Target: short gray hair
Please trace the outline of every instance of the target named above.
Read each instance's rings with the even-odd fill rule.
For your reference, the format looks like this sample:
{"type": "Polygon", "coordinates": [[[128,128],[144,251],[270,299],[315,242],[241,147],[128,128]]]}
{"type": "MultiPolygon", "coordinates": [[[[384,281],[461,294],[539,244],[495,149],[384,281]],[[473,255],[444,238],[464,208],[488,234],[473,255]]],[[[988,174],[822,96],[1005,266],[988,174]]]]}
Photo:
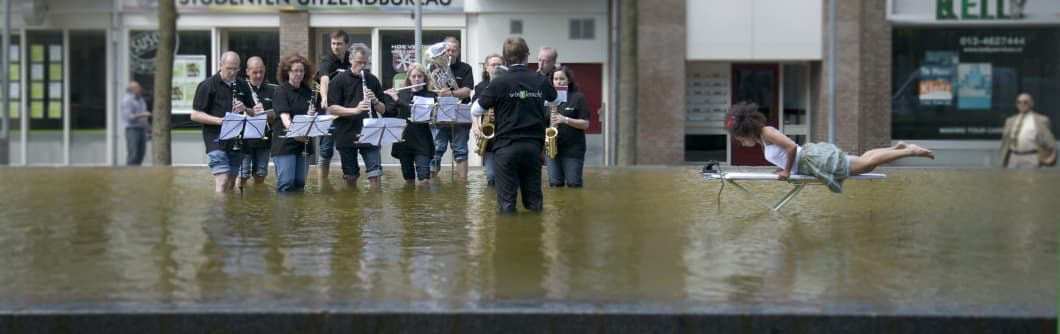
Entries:
{"type": "Polygon", "coordinates": [[[558,61],[558,50],[552,47],[548,46],[543,46],[545,47],[540,48],[539,53],[542,52],[546,52],[551,54],[553,59],[553,61],[558,61]]]}
{"type": "Polygon", "coordinates": [[[356,54],[361,54],[369,58],[372,54],[370,47],[363,43],[354,43],[349,47],[350,57],[352,57],[356,54]]]}

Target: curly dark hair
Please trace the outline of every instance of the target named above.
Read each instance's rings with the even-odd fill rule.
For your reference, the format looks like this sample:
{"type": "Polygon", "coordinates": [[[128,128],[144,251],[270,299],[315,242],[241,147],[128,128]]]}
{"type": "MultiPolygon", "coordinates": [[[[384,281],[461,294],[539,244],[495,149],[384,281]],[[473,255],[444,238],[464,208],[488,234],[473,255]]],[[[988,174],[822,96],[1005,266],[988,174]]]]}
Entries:
{"type": "Polygon", "coordinates": [[[311,88],[313,83],[315,74],[312,63],[306,58],[298,54],[293,54],[286,57],[278,64],[277,81],[282,84],[283,83],[288,82],[290,76],[289,72],[295,63],[301,63],[304,67],[305,72],[300,86],[311,88]]]}
{"type": "Polygon", "coordinates": [[[554,70],[546,76],[551,84],[555,73],[560,71],[564,72],[568,82],[568,91],[573,92],[578,91],[578,87],[575,79],[573,69],[567,66],[563,65],[554,69],[554,70]]]}
{"type": "Polygon", "coordinates": [[[758,111],[759,107],[756,103],[750,102],[740,102],[732,106],[732,107],[726,118],[726,127],[731,136],[738,138],[751,138],[756,139],[760,138],[763,129],[766,125],[767,120],[765,115],[758,111]]]}

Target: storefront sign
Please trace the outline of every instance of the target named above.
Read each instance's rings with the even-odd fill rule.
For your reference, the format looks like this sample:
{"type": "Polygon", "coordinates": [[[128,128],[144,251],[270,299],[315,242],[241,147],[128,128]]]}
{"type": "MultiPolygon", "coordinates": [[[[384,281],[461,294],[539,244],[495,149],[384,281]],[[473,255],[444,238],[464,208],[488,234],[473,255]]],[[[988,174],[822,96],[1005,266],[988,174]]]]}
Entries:
{"type": "MultiPolygon", "coordinates": [[[[405,12],[414,10],[416,0],[176,0],[178,12],[212,12],[217,11],[262,12],[291,11],[335,11],[348,12],[352,11],[375,12],[386,12],[390,11],[405,12]]],[[[463,0],[421,0],[423,11],[434,12],[463,12],[463,0]]]]}
{"type": "Polygon", "coordinates": [[[888,19],[893,22],[949,24],[953,23],[966,24],[1027,24],[1060,23],[1060,1],[1053,0],[888,0],[889,4],[888,19]]]}
{"type": "Polygon", "coordinates": [[[207,70],[206,65],[206,56],[202,55],[178,55],[174,57],[172,77],[172,97],[171,106],[173,114],[190,114],[192,110],[192,106],[196,89],[199,83],[206,79],[207,70]]]}
{"type": "Polygon", "coordinates": [[[919,99],[921,105],[930,106],[946,106],[951,105],[954,96],[953,87],[957,72],[958,55],[956,52],[942,51],[928,51],[924,61],[920,68],[919,99]]]}

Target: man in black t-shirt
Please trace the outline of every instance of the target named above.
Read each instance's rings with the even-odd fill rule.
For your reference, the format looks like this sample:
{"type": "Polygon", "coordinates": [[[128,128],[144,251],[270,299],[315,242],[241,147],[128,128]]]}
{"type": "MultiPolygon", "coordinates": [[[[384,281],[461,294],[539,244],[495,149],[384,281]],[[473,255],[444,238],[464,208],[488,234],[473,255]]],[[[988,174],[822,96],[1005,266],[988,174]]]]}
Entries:
{"type": "MultiPolygon", "coordinates": [[[[349,58],[350,56],[347,47],[349,44],[349,35],[341,29],[330,34],[330,53],[323,55],[318,63],[319,67],[317,74],[317,78],[320,85],[318,100],[320,103],[318,111],[327,115],[328,103],[327,95],[331,80],[337,75],[346,71],[350,68],[349,58]]],[[[320,180],[326,180],[328,176],[331,162],[334,152],[334,136],[324,136],[320,137],[319,164],[319,174],[320,180]]]]}
{"type": "MultiPolygon", "coordinates": [[[[271,141],[267,137],[263,139],[247,139],[244,144],[243,157],[239,177],[236,181],[244,183],[249,177],[253,175],[255,184],[262,184],[267,176],[271,147],[271,141]]],[[[250,87],[255,93],[265,112],[269,113],[270,119],[274,119],[272,99],[278,85],[265,82],[266,70],[263,59],[257,56],[248,58],[246,73],[250,87]]]]}
{"type": "Polygon", "coordinates": [[[366,173],[373,189],[379,189],[382,173],[380,147],[359,142],[364,118],[368,117],[370,112],[376,113],[377,117],[382,116],[387,109],[381,100],[383,96],[382,87],[378,78],[367,72],[368,62],[371,56],[371,49],[360,42],[351,46],[350,57],[350,70],[335,76],[328,89],[329,112],[338,117],[333,123],[336,128],[334,136],[335,146],[340,155],[344,179],[349,186],[355,186],[360,174],[357,158],[358,151],[365,163],[366,173]]]}
{"type": "MultiPolygon", "coordinates": [[[[453,157],[457,164],[457,172],[460,177],[466,178],[468,167],[467,161],[468,155],[468,142],[471,124],[441,125],[436,128],[435,144],[436,148],[435,155],[432,161],[431,170],[435,175],[440,169],[442,159],[449,145],[452,144],[453,157]]],[[[461,103],[469,103],[472,90],[474,86],[473,70],[470,65],[460,61],[460,42],[454,37],[446,37],[447,53],[451,60],[450,69],[458,86],[434,91],[440,96],[454,96],[461,99],[461,103]]]]}
{"type": "Polygon", "coordinates": [[[526,65],[529,53],[525,40],[520,37],[508,37],[503,46],[503,60],[510,65],[508,72],[503,76],[492,79],[489,85],[478,99],[476,108],[494,109],[496,130],[490,149],[494,154],[496,187],[499,210],[503,213],[515,213],[516,207],[517,190],[521,192],[523,205],[526,209],[533,211],[542,211],[543,203],[541,184],[541,153],[544,143],[544,132],[549,122],[545,112],[544,101],[554,101],[557,96],[556,90],[547,78],[535,72],[530,72],[526,65]]]}
{"type": "Polygon", "coordinates": [[[203,124],[202,133],[210,168],[215,180],[215,191],[220,193],[233,188],[233,184],[241,162],[241,153],[233,149],[234,140],[219,141],[220,133],[223,118],[227,112],[246,113],[251,116],[264,112],[262,106],[254,104],[248,84],[237,76],[240,65],[240,58],[238,54],[232,51],[227,51],[222,55],[220,63],[220,71],[202,82],[198,85],[193,102],[193,109],[191,113],[191,120],[203,124]]]}

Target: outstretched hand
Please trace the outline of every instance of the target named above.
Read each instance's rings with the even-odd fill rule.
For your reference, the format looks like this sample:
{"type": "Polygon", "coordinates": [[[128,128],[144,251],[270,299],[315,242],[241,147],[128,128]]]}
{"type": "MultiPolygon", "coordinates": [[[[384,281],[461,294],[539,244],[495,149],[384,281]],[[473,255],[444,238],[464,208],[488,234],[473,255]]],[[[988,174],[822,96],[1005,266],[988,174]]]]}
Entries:
{"type": "Polygon", "coordinates": [[[790,171],[783,170],[773,173],[777,175],[779,180],[782,181],[788,181],[790,177],[790,171]]]}

